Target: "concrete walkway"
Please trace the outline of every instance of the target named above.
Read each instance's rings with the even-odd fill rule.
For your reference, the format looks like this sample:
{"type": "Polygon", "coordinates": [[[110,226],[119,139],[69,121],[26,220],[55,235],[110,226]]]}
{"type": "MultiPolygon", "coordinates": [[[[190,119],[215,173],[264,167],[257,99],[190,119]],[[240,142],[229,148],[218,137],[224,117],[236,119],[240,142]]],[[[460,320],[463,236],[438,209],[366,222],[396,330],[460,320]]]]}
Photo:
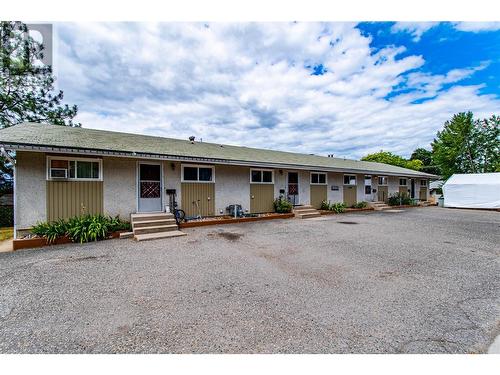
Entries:
{"type": "Polygon", "coordinates": [[[498,336],[497,336],[495,340],[491,345],[488,350],[488,354],[500,354],[500,335],[498,336]]]}
{"type": "Polygon", "coordinates": [[[13,240],[12,239],[8,240],[0,241],[0,253],[4,252],[8,252],[13,251],[13,246],[12,248],[13,242],[13,240]]]}

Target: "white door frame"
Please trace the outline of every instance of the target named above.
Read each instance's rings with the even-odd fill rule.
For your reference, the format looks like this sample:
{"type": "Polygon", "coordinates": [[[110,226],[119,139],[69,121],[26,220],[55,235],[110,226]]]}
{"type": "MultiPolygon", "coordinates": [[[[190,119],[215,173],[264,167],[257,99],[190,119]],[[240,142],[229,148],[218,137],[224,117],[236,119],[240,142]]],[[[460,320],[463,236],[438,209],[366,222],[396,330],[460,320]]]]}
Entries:
{"type": "Polygon", "coordinates": [[[141,212],[139,209],[140,181],[140,164],[153,165],[160,165],[160,195],[161,205],[159,211],[142,211],[145,212],[163,212],[164,202],[163,193],[164,183],[163,178],[164,180],[163,162],[145,161],[137,161],[136,166],[136,185],[135,183],[136,189],[136,212],[141,212]]]}
{"type": "Polygon", "coordinates": [[[292,173],[296,173],[297,175],[297,193],[296,198],[297,196],[297,202],[292,203],[295,205],[299,205],[300,203],[301,198],[300,191],[300,175],[299,171],[293,170],[286,170],[286,196],[288,200],[289,194],[289,190],[288,192],[289,184],[288,177],[290,172],[292,173]]]}

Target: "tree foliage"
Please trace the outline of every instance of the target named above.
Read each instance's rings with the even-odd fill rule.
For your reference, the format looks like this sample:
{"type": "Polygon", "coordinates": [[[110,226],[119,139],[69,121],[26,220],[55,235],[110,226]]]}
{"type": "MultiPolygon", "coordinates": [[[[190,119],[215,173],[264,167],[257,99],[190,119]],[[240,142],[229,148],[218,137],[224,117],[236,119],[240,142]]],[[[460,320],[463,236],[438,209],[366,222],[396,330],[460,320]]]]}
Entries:
{"type": "MultiPolygon", "coordinates": [[[[55,78],[52,73],[52,67],[41,64],[44,52],[44,46],[29,36],[27,26],[20,22],[0,22],[0,129],[18,124],[22,122],[44,122],[58,125],[81,126],[73,120],[77,113],[77,105],[70,106],[62,104],[63,92],[54,90],[55,78]]],[[[0,155],[0,181],[12,174],[12,165],[6,161],[4,157],[0,155]]]]}
{"type": "Polygon", "coordinates": [[[421,170],[424,164],[421,160],[416,159],[412,160],[408,160],[398,155],[385,151],[381,151],[377,153],[370,154],[362,158],[361,160],[366,161],[377,162],[397,166],[410,169],[417,170],[421,170]]]}
{"type": "Polygon", "coordinates": [[[55,78],[52,73],[52,67],[41,63],[44,52],[44,46],[29,36],[27,26],[20,22],[0,22],[0,128],[8,127],[25,121],[34,122],[45,122],[58,125],[80,126],[72,120],[77,115],[77,105],[70,106],[62,104],[63,96],[63,91],[54,92],[54,85],[55,78]]]}
{"type": "Polygon", "coordinates": [[[432,151],[428,150],[424,148],[416,148],[411,155],[410,160],[418,160],[422,161],[423,165],[421,169],[422,172],[438,175],[442,174],[438,166],[436,166],[433,160],[433,156],[432,151]]]}
{"type": "Polygon", "coordinates": [[[500,171],[500,117],[493,115],[490,119],[474,120],[472,112],[463,112],[457,114],[449,121],[445,122],[443,130],[438,132],[436,137],[432,143],[432,151],[433,159],[436,164],[440,168],[442,176],[445,180],[455,173],[482,173],[500,171]]]}

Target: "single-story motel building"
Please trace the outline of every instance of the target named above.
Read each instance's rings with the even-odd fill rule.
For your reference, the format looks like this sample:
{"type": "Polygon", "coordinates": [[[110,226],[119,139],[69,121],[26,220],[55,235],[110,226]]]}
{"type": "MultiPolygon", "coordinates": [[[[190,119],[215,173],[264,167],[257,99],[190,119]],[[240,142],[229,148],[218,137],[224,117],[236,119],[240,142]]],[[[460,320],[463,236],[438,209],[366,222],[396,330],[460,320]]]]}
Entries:
{"type": "Polygon", "coordinates": [[[379,163],[210,143],[90,129],[32,123],[24,123],[0,130],[0,148],[17,152],[14,178],[15,234],[23,233],[38,222],[78,216],[84,213],[101,213],[128,219],[132,213],[165,211],[175,190],[177,204],[190,216],[212,216],[226,214],[226,207],[232,204],[240,204],[244,211],[251,213],[273,212],[273,200],[281,195],[287,198],[295,205],[311,205],[318,208],[323,200],[345,203],[349,206],[361,201],[386,201],[389,195],[398,192],[406,192],[414,199],[425,200],[429,198],[429,182],[437,176],[399,167],[379,163]]]}

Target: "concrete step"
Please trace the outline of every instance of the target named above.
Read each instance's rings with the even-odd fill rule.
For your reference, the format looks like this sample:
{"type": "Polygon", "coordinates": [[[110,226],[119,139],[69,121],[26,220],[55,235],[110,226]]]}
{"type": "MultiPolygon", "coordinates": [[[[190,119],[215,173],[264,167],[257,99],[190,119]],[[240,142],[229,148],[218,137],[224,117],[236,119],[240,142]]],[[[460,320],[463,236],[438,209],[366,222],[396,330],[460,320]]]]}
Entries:
{"type": "Polygon", "coordinates": [[[134,228],[134,235],[138,235],[150,233],[168,232],[172,231],[176,231],[179,229],[178,228],[177,224],[171,224],[167,225],[163,225],[151,226],[136,228],[134,228]]]}
{"type": "Polygon", "coordinates": [[[154,220],[160,220],[173,219],[174,215],[171,213],[160,212],[162,213],[141,213],[131,214],[131,222],[138,222],[154,220]]]}
{"type": "Polygon", "coordinates": [[[317,217],[320,217],[321,215],[317,210],[316,213],[310,213],[300,214],[296,214],[296,218],[297,217],[301,219],[305,219],[317,217]]]}
{"type": "Polygon", "coordinates": [[[317,213],[318,211],[316,209],[312,208],[308,209],[302,210],[297,211],[297,210],[292,211],[297,215],[300,214],[317,213]]]}
{"type": "Polygon", "coordinates": [[[392,207],[388,205],[384,205],[382,206],[373,206],[373,208],[375,211],[379,211],[387,209],[389,209],[392,207]]]}
{"type": "Polygon", "coordinates": [[[153,233],[139,234],[134,236],[135,241],[141,241],[159,239],[177,237],[186,235],[187,234],[178,230],[166,232],[153,233]]]}
{"type": "Polygon", "coordinates": [[[120,233],[119,237],[120,239],[127,238],[131,238],[135,235],[134,234],[133,232],[123,232],[121,233],[120,233]]]}
{"type": "Polygon", "coordinates": [[[301,206],[297,206],[293,207],[293,211],[298,211],[314,209],[315,208],[310,205],[299,205],[301,206]]]}
{"type": "Polygon", "coordinates": [[[174,218],[170,218],[166,219],[161,219],[142,221],[134,221],[133,223],[133,227],[134,229],[139,228],[155,226],[162,225],[169,225],[176,224],[176,222],[174,218]]]}

